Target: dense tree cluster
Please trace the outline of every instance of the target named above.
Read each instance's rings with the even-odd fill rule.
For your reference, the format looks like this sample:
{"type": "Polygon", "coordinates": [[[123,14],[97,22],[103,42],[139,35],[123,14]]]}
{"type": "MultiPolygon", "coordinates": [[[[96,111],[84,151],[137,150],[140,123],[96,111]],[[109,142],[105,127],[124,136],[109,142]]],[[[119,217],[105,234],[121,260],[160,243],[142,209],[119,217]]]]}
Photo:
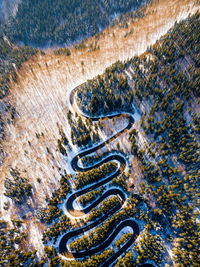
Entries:
{"type": "Polygon", "coordinates": [[[89,250],[89,249],[98,245],[105,241],[106,239],[117,225],[122,221],[135,215],[136,211],[137,210],[133,209],[129,206],[124,208],[120,211],[114,214],[111,218],[106,221],[102,223],[102,225],[96,228],[95,231],[90,232],[88,236],[84,236],[76,240],[71,242],[69,246],[72,251],[74,251],[78,252],[82,250],[89,250]]]}
{"type": "Polygon", "coordinates": [[[132,233],[126,233],[122,235],[121,238],[115,241],[115,245],[117,249],[121,249],[119,248],[130,239],[132,235],[132,233]]]}
{"type": "Polygon", "coordinates": [[[163,255],[165,252],[164,243],[162,239],[159,235],[153,235],[146,230],[140,236],[139,244],[138,242],[134,247],[134,249],[138,254],[136,261],[136,264],[140,264],[144,262],[149,258],[153,260],[156,264],[160,264],[163,260],[163,255]]]}
{"type": "Polygon", "coordinates": [[[37,218],[41,220],[41,222],[45,222],[45,223],[49,224],[55,219],[61,216],[63,212],[62,212],[61,208],[60,210],[57,206],[49,205],[47,205],[47,207],[38,209],[35,214],[37,218]]]}
{"type": "Polygon", "coordinates": [[[115,186],[120,187],[124,190],[123,191],[127,192],[128,190],[126,181],[127,181],[128,176],[123,172],[123,173],[118,176],[113,178],[110,184],[111,186],[115,186]]]}
{"type": "Polygon", "coordinates": [[[133,255],[131,251],[130,251],[126,253],[123,257],[119,258],[117,263],[113,266],[118,267],[136,267],[136,264],[133,258],[133,255]]]}
{"type": "Polygon", "coordinates": [[[54,51],[55,56],[56,55],[61,55],[70,56],[71,54],[71,52],[69,48],[60,48],[54,51]]]}
{"type": "Polygon", "coordinates": [[[15,17],[10,18],[9,22],[5,26],[4,31],[11,41],[18,42],[22,42],[27,45],[34,44],[40,46],[58,44],[64,44],[75,41],[82,38],[94,35],[111,23],[114,14],[124,13],[133,9],[136,9],[141,6],[144,1],[140,0],[136,1],[126,0],[128,1],[118,0],[115,1],[111,0],[104,1],[104,0],[97,1],[89,0],[56,0],[52,2],[51,0],[36,1],[26,0],[28,1],[23,1],[19,4],[17,13],[15,17]]]}
{"type": "Polygon", "coordinates": [[[95,155],[89,156],[85,156],[81,158],[81,160],[82,164],[86,167],[90,165],[94,165],[95,163],[100,161],[102,159],[102,155],[100,156],[96,154],[95,155]]]}
{"type": "Polygon", "coordinates": [[[53,222],[53,224],[47,230],[47,231],[43,233],[43,235],[42,240],[44,244],[48,243],[49,241],[53,241],[54,245],[58,237],[59,236],[64,233],[71,228],[71,223],[69,219],[66,215],[62,215],[57,223],[53,222]]]}
{"type": "Polygon", "coordinates": [[[58,139],[58,141],[57,145],[58,149],[62,155],[67,156],[67,153],[65,148],[62,143],[60,139],[58,139]]]}
{"type": "Polygon", "coordinates": [[[94,209],[92,209],[87,219],[89,220],[87,221],[94,221],[100,217],[101,217],[109,212],[115,208],[120,207],[120,200],[118,196],[114,196],[107,199],[106,199],[94,209]]]}
{"type": "Polygon", "coordinates": [[[98,199],[96,198],[102,195],[102,194],[105,190],[105,186],[103,186],[95,190],[91,191],[90,191],[84,195],[80,196],[78,199],[78,201],[83,207],[90,203],[96,199],[98,199]]]}
{"type": "Polygon", "coordinates": [[[114,253],[114,249],[112,248],[110,248],[106,250],[99,254],[91,256],[90,258],[84,261],[73,261],[67,262],[63,261],[63,263],[61,260],[61,266],[66,267],[83,267],[100,266],[103,262],[104,264],[105,260],[112,256],[114,253]]]}
{"type": "Polygon", "coordinates": [[[128,139],[131,143],[131,150],[132,154],[137,156],[138,154],[139,147],[138,146],[136,140],[137,135],[137,131],[134,129],[130,131],[129,134],[129,139],[128,139]]]}
{"type": "MultiPolygon", "coordinates": [[[[99,155],[95,153],[96,154],[87,155],[83,157],[80,159],[79,159],[85,168],[86,167],[87,167],[91,165],[94,165],[102,160],[102,159],[107,157],[110,153],[109,151],[104,151],[106,152],[102,152],[102,154],[99,154],[99,155]]],[[[101,118],[100,120],[99,118],[98,122],[95,127],[99,126],[100,129],[103,129],[102,122],[101,118]]],[[[118,153],[119,151],[117,150],[112,150],[112,154],[114,152],[118,153]]],[[[122,153],[125,157],[125,154],[124,153],[120,151],[121,154],[122,153]]]]}
{"type": "Polygon", "coordinates": [[[4,194],[6,196],[10,198],[16,203],[20,204],[24,203],[27,199],[28,197],[32,195],[32,186],[28,181],[26,178],[22,177],[17,169],[11,169],[10,173],[12,177],[13,178],[6,178],[4,184],[6,190],[4,194]]]}
{"type": "Polygon", "coordinates": [[[150,162],[147,164],[146,162],[146,165],[143,165],[142,169],[145,179],[149,181],[151,183],[153,183],[157,181],[160,182],[161,180],[160,176],[159,175],[159,168],[154,166],[154,164],[150,162]]]}
{"type": "Polygon", "coordinates": [[[40,263],[43,267],[46,262],[50,263],[47,265],[52,266],[59,266],[61,261],[58,255],[57,256],[57,252],[55,248],[54,247],[46,246],[44,248],[45,256],[41,259],[40,263]]]}
{"type": "Polygon", "coordinates": [[[100,266],[103,262],[114,254],[114,249],[112,248],[110,248],[100,253],[101,254],[94,255],[87,259],[82,261],[77,260],[69,261],[64,260],[59,257],[55,248],[53,247],[47,246],[46,245],[44,249],[45,253],[45,256],[43,257],[42,258],[40,262],[39,261],[40,266],[42,266],[46,263],[48,262],[49,264],[49,266],[53,266],[72,267],[83,267],[100,266]]]}
{"type": "Polygon", "coordinates": [[[192,117],[193,121],[193,129],[194,133],[198,134],[199,136],[200,134],[200,116],[198,116],[195,112],[193,115],[193,119],[192,117]]]}
{"type": "Polygon", "coordinates": [[[54,247],[46,246],[45,245],[44,252],[45,250],[45,255],[43,256],[41,260],[38,264],[41,264],[38,266],[43,266],[44,264],[48,262],[48,265],[51,266],[73,267],[83,267],[100,266],[103,262],[114,254],[114,249],[112,248],[110,248],[100,253],[101,254],[94,255],[87,259],[82,261],[77,260],[69,261],[64,260],[59,257],[55,248],[54,247]]]}
{"type": "Polygon", "coordinates": [[[111,113],[111,112],[125,110],[123,111],[131,110],[131,106],[133,98],[133,94],[131,89],[128,83],[128,78],[116,72],[116,66],[120,63],[116,63],[111,69],[107,68],[105,74],[87,82],[78,89],[77,96],[78,103],[83,111],[88,113],[91,115],[99,115],[111,113]]]}
{"type": "Polygon", "coordinates": [[[58,129],[59,129],[59,133],[61,137],[62,138],[58,139],[58,141],[57,145],[58,149],[62,155],[63,154],[65,156],[67,156],[67,152],[65,147],[66,147],[70,148],[69,143],[69,142],[63,129],[62,126],[61,127],[58,123],[57,125],[58,129]]]}
{"type": "Polygon", "coordinates": [[[27,233],[22,230],[22,221],[18,220],[13,220],[12,223],[12,227],[9,226],[8,223],[4,221],[0,221],[0,265],[3,266],[24,266],[32,264],[37,264],[36,255],[37,250],[30,251],[24,250],[22,245],[27,236],[27,233]]]}
{"type": "Polygon", "coordinates": [[[85,173],[79,172],[74,178],[74,180],[76,188],[81,188],[86,185],[89,184],[100,181],[100,180],[106,176],[108,176],[115,171],[116,171],[117,167],[117,164],[114,162],[109,162],[111,163],[106,163],[101,166],[101,167],[84,172],[85,173]]]}
{"type": "Polygon", "coordinates": [[[199,253],[200,255],[200,226],[198,222],[197,224],[197,218],[199,214],[198,210],[195,210],[193,215],[191,215],[192,208],[191,206],[189,210],[188,211],[186,207],[182,207],[181,211],[176,213],[176,216],[174,217],[173,224],[174,227],[178,233],[178,235],[175,241],[176,241],[175,247],[173,249],[173,260],[174,260],[176,264],[182,263],[184,267],[188,266],[192,262],[193,266],[199,266],[200,264],[199,253]]]}
{"type": "Polygon", "coordinates": [[[68,121],[71,128],[71,138],[72,142],[75,146],[76,143],[78,146],[85,146],[89,144],[90,144],[91,140],[94,143],[99,141],[100,140],[99,135],[97,129],[97,127],[93,128],[92,125],[92,121],[89,119],[85,120],[87,121],[82,120],[82,118],[76,114],[75,113],[76,116],[74,117],[70,110],[67,115],[68,121]]]}

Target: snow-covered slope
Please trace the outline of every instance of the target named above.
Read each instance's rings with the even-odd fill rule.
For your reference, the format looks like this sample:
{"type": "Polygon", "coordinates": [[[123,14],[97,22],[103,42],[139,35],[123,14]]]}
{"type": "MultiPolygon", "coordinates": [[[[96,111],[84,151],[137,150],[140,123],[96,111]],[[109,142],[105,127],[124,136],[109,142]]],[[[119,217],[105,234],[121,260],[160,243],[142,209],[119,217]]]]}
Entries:
{"type": "MultiPolygon", "coordinates": [[[[60,178],[59,169],[68,169],[65,159],[57,150],[57,140],[59,137],[58,124],[62,126],[66,134],[69,133],[67,120],[68,102],[68,97],[69,93],[73,88],[103,72],[106,68],[118,60],[125,60],[135,55],[145,52],[148,46],[152,44],[164,34],[173,26],[175,22],[185,18],[190,14],[195,13],[198,8],[192,0],[161,0],[156,2],[146,10],[146,14],[143,18],[133,21],[129,20],[129,29],[115,27],[105,31],[97,42],[101,49],[91,52],[86,49],[72,49],[70,57],[56,55],[50,50],[45,56],[38,55],[23,66],[18,75],[18,84],[13,83],[9,100],[16,108],[19,115],[15,125],[9,125],[7,128],[7,141],[5,142],[4,149],[6,156],[0,170],[0,189],[3,193],[3,182],[11,167],[18,167],[34,186],[35,206],[38,207],[43,205],[46,196],[57,187],[60,178]],[[40,178],[42,182],[39,184],[36,178],[40,178]],[[132,29],[132,34],[128,34],[132,29]]],[[[39,243],[32,239],[31,241],[39,252],[41,249],[39,243]]],[[[14,216],[15,212],[11,207],[6,213],[10,212],[14,216]]],[[[86,41],[90,43],[95,40],[93,38],[86,41]]],[[[3,216],[6,210],[1,209],[3,216]]],[[[34,225],[33,233],[38,226],[34,225]]]]}

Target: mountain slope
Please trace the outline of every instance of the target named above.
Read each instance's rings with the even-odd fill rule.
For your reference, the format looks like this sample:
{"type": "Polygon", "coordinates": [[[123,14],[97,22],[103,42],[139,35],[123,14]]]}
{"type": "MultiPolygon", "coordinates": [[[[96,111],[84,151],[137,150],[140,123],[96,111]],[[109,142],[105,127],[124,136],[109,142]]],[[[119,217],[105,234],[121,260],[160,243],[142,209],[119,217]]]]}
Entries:
{"type": "MultiPolygon", "coordinates": [[[[4,183],[6,177],[10,177],[13,168],[18,168],[22,176],[28,178],[29,182],[32,186],[34,195],[28,203],[21,206],[17,206],[7,197],[1,196],[1,205],[2,219],[9,221],[15,218],[19,219],[23,217],[25,225],[24,228],[28,233],[27,241],[24,242],[24,247],[38,250],[37,255],[43,255],[44,247],[41,240],[41,233],[46,226],[40,223],[35,216],[35,210],[45,206],[54,189],[59,187],[59,181],[64,171],[71,173],[69,162],[72,156],[79,148],[70,143],[72,152],[67,151],[69,157],[65,157],[58,151],[58,139],[61,139],[60,133],[62,133],[61,126],[69,141],[70,139],[70,126],[67,118],[68,106],[68,94],[73,88],[90,79],[104,72],[105,68],[118,60],[125,60],[146,51],[147,47],[154,43],[174,25],[175,21],[186,18],[190,13],[194,13],[198,8],[192,1],[167,1],[161,0],[157,3],[155,3],[146,10],[145,16],[132,22],[131,19],[127,22],[129,29],[117,26],[104,31],[98,40],[94,38],[89,39],[78,47],[72,47],[70,56],[56,54],[51,51],[47,51],[46,55],[38,54],[26,63],[17,74],[17,83],[11,82],[11,93],[6,99],[17,109],[17,114],[16,123],[8,125],[6,129],[7,133],[6,140],[4,144],[5,157],[1,170],[1,192],[5,192],[4,183]],[[9,209],[5,210],[2,206],[7,202],[11,203],[9,209]],[[95,41],[100,49],[93,49],[95,41]]],[[[124,140],[124,147],[129,147],[126,135],[124,140]]],[[[117,144],[111,144],[112,148],[116,148],[117,144]]],[[[141,134],[141,139],[145,144],[145,140],[141,134]]],[[[134,166],[138,168],[137,161],[134,166]]],[[[184,68],[186,63],[182,63],[184,68]]]]}
{"type": "Polygon", "coordinates": [[[9,39],[13,42],[23,43],[27,45],[33,44],[37,46],[54,45],[64,45],[94,35],[109,25],[116,14],[122,14],[128,11],[137,10],[145,1],[141,0],[137,1],[125,1],[119,0],[115,1],[111,0],[105,1],[87,0],[81,1],[73,0],[60,0],[50,1],[52,0],[34,1],[29,0],[27,1],[23,1],[19,6],[16,15],[5,25],[5,33],[9,39]]]}

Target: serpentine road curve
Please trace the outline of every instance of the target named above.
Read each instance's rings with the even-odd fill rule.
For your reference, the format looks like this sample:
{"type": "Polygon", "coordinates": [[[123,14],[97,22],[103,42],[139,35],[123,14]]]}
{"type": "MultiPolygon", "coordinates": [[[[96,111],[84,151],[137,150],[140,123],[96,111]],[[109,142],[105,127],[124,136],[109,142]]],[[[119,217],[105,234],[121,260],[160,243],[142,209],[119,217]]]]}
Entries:
{"type": "MultiPolygon", "coordinates": [[[[100,203],[109,196],[118,195],[121,200],[121,204],[117,205],[107,213],[100,218],[89,224],[80,228],[71,231],[65,234],[61,239],[59,243],[59,253],[64,254],[67,259],[79,259],[99,253],[107,248],[113,241],[119,232],[124,228],[128,226],[132,228],[133,234],[129,240],[113,255],[109,258],[102,264],[100,266],[108,267],[121,255],[128,250],[135,241],[140,232],[138,224],[132,219],[127,219],[123,221],[117,226],[106,240],[98,246],[89,250],[78,252],[72,252],[67,248],[67,243],[71,238],[76,237],[83,234],[87,231],[94,228],[99,225],[118,211],[119,211],[126,200],[126,196],[124,192],[120,189],[112,188],[108,190],[100,197],[90,205],[81,210],[73,208],[73,203],[79,196],[84,195],[88,192],[106,184],[110,182],[113,178],[118,176],[125,170],[126,166],[126,162],[125,158],[121,155],[112,155],[108,156],[100,162],[91,167],[83,167],[83,168],[78,165],[78,160],[83,157],[94,152],[103,147],[108,143],[111,142],[121,135],[127,131],[131,129],[134,123],[134,119],[132,115],[128,113],[120,113],[120,114],[101,117],[101,118],[112,118],[121,115],[123,115],[127,117],[129,121],[128,125],[123,129],[105,141],[94,147],[88,149],[78,154],[72,159],[71,164],[72,168],[76,171],[80,172],[84,172],[101,166],[102,164],[114,161],[119,163],[119,167],[113,174],[98,182],[93,184],[90,186],[77,191],[70,196],[67,200],[65,205],[68,212],[71,216],[76,217],[80,217],[88,213],[100,203]]],[[[82,113],[74,107],[74,100],[75,92],[77,88],[74,88],[70,95],[70,103],[73,110],[75,109],[80,115],[80,116],[90,118],[94,121],[97,121],[100,117],[90,117],[82,113]]],[[[144,264],[140,267],[155,267],[151,264],[144,264]]]]}

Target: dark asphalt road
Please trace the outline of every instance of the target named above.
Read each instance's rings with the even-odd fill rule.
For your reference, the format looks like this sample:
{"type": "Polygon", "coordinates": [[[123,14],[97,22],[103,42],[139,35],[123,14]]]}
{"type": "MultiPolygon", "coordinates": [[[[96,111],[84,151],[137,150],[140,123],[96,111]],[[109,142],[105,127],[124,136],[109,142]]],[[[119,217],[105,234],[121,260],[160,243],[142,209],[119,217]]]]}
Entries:
{"type": "MultiPolygon", "coordinates": [[[[87,231],[99,225],[107,219],[111,217],[114,213],[118,211],[126,200],[126,196],[122,190],[116,188],[108,190],[99,198],[95,201],[89,206],[81,210],[73,209],[73,202],[80,196],[110,182],[115,177],[119,176],[124,170],[126,166],[126,162],[124,158],[120,155],[110,155],[100,162],[91,167],[87,167],[83,168],[78,165],[78,159],[92,153],[105,146],[106,144],[111,142],[121,135],[127,131],[131,129],[134,123],[134,118],[130,114],[124,113],[120,113],[122,114],[107,116],[107,117],[112,118],[124,114],[129,120],[127,127],[120,131],[112,137],[102,143],[83,152],[81,152],[72,159],[71,165],[74,170],[79,172],[83,172],[99,167],[103,164],[114,160],[120,163],[120,168],[116,170],[116,172],[108,177],[84,189],[79,190],[71,195],[68,199],[66,203],[66,209],[71,215],[75,217],[79,217],[90,212],[94,208],[106,198],[112,195],[119,195],[122,201],[121,205],[116,206],[106,214],[102,216],[102,217],[91,223],[78,229],[73,230],[65,234],[61,239],[59,245],[59,253],[64,254],[68,258],[75,258],[79,259],[99,253],[107,248],[113,241],[119,232],[124,228],[128,226],[132,228],[133,234],[129,240],[113,255],[100,266],[109,267],[118,257],[128,250],[135,241],[140,232],[138,224],[132,219],[127,219],[121,222],[117,227],[103,243],[99,244],[99,246],[86,251],[82,251],[77,253],[73,253],[68,250],[66,246],[67,242],[72,238],[79,235],[83,234],[87,231]]],[[[70,102],[73,108],[73,100],[76,87],[72,92],[70,96],[70,102]]],[[[144,264],[139,267],[153,267],[153,265],[149,264],[144,264]]],[[[94,117],[96,118],[90,118],[94,121],[96,121],[100,118],[94,117]]]]}

